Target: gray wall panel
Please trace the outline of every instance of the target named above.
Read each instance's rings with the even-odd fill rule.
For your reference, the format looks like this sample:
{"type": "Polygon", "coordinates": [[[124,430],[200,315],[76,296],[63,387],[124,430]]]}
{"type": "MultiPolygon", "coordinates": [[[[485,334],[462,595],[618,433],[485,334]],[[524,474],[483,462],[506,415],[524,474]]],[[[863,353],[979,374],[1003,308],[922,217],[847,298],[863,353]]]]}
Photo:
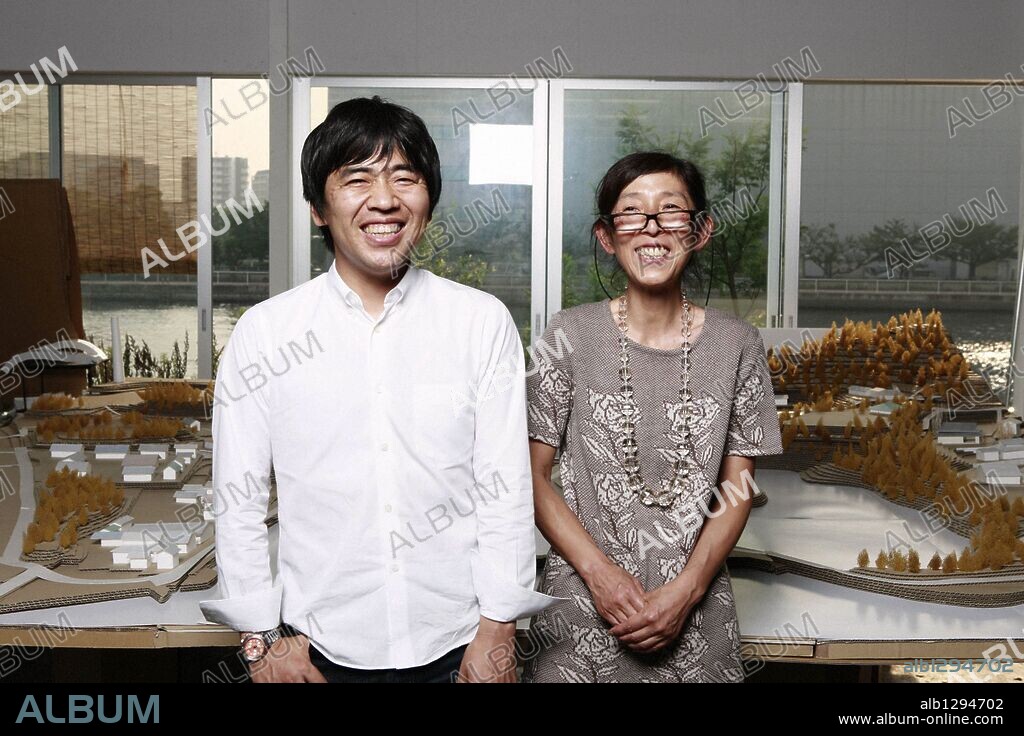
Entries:
{"type": "Polygon", "coordinates": [[[680,0],[381,0],[360,2],[329,0],[34,0],[30,2],[0,2],[0,70],[22,69],[65,44],[84,73],[257,74],[269,68],[269,3],[287,2],[289,53],[301,60],[305,47],[313,46],[332,74],[391,75],[489,75],[527,74],[526,65],[539,57],[551,60],[553,49],[561,46],[574,68],[571,76],[742,79],[761,73],[771,74],[773,65],[809,46],[823,67],[816,79],[987,79],[1022,70],[1019,39],[1024,37],[1024,4],[1011,0],[867,0],[847,1],[680,0]]]}
{"type": "Polygon", "coordinates": [[[268,68],[267,0],[45,0],[15,1],[0,0],[0,70],[26,70],[44,56],[56,62],[58,49],[65,45],[81,72],[85,73],[224,74],[253,74],[268,68]]]}

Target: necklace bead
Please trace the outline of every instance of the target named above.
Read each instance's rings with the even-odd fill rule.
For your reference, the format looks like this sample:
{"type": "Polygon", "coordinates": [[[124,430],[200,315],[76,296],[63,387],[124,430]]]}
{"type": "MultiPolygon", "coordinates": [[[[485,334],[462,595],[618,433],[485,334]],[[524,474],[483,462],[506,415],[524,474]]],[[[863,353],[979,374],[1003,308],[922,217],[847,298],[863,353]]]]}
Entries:
{"type": "Polygon", "coordinates": [[[682,425],[676,447],[677,457],[673,462],[673,474],[667,492],[660,489],[651,492],[642,479],[637,455],[638,447],[635,437],[636,421],[639,411],[634,400],[634,393],[630,382],[632,377],[629,367],[627,303],[628,299],[628,286],[619,301],[618,314],[620,361],[619,376],[622,382],[621,395],[624,401],[621,412],[624,417],[622,424],[623,436],[620,445],[623,451],[623,468],[627,474],[627,486],[630,491],[640,495],[642,504],[667,507],[690,490],[692,481],[684,458],[689,437],[688,419],[691,396],[688,386],[690,340],[692,323],[692,315],[685,290],[681,293],[682,305],[682,349],[679,400],[683,408],[682,425]]]}

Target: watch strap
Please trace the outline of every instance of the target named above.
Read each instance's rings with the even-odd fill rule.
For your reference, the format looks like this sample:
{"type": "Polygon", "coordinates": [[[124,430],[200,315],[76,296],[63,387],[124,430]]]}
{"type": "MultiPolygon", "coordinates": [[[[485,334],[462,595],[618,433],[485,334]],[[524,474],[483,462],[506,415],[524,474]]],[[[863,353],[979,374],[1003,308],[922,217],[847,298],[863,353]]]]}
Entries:
{"type": "Polygon", "coordinates": [[[258,661],[266,656],[274,642],[283,637],[280,627],[269,630],[263,631],[257,631],[241,632],[241,638],[240,642],[244,652],[246,641],[254,637],[258,637],[263,642],[264,646],[263,654],[253,660],[246,656],[246,660],[251,662],[258,661]]]}

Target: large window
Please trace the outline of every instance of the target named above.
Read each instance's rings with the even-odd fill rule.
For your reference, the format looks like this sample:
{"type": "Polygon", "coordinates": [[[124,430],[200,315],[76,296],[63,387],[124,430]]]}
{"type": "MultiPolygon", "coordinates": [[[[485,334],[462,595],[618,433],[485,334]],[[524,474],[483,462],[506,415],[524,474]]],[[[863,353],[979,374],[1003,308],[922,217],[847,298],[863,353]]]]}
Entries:
{"type": "MultiPolygon", "coordinates": [[[[86,334],[97,342],[110,346],[112,317],[119,316],[122,339],[139,351],[140,363],[169,361],[170,374],[197,375],[196,252],[189,252],[177,231],[197,220],[195,170],[197,140],[195,87],[185,86],[117,85],[68,85],[63,88],[62,120],[63,132],[62,173],[72,212],[82,274],[83,318],[86,334]]],[[[134,372],[135,357],[128,370],[134,372]]]]}
{"type": "MultiPolygon", "coordinates": [[[[739,112],[733,88],[725,84],[577,80],[504,80],[506,92],[491,94],[501,80],[387,80],[314,78],[299,85],[309,100],[310,117],[295,128],[319,124],[332,106],[348,98],[377,94],[409,107],[425,120],[440,150],[444,183],[441,201],[413,261],[425,269],[496,294],[508,306],[525,340],[557,309],[614,295],[623,287],[612,260],[598,248],[596,271],[591,230],[598,179],[616,159],[635,150],[665,150],[695,161],[706,174],[709,202],[719,224],[712,246],[699,254],[688,285],[692,299],[711,303],[759,326],[771,326],[783,310],[801,326],[824,327],[849,319],[884,321],[897,312],[936,309],[974,367],[987,373],[994,388],[1003,386],[1014,324],[1017,290],[1022,118],[1014,105],[995,111],[978,85],[804,84],[792,121],[789,91],[746,94],[739,112]],[[798,191],[800,217],[788,216],[784,195],[798,191]],[[795,177],[796,152],[803,128],[802,162],[795,177]]],[[[199,129],[195,85],[66,84],[59,95],[43,90],[0,115],[0,177],[48,177],[59,155],[80,251],[86,334],[109,346],[111,318],[157,361],[163,355],[197,375],[197,297],[212,293],[214,339],[222,348],[241,310],[269,296],[269,157],[270,133],[267,83],[261,79],[213,79],[209,131],[199,129]],[[198,220],[196,151],[211,153],[211,226],[216,232],[226,224],[217,208],[230,199],[263,207],[213,237],[210,293],[198,288],[197,251],[188,252],[178,232],[198,220]],[[63,150],[51,150],[58,126],[63,150]],[[145,249],[160,259],[144,261],[145,249]],[[210,148],[198,145],[209,132],[210,148]]],[[[301,230],[301,248],[310,247],[309,275],[314,278],[332,263],[318,232],[294,198],[278,206],[301,230]]],[[[289,262],[305,275],[304,257],[289,262]]]]}
{"type": "Polygon", "coordinates": [[[768,93],[744,114],[727,121],[722,115],[720,105],[736,105],[732,92],[704,90],[653,90],[612,88],[608,89],[566,89],[564,104],[564,171],[551,173],[562,180],[562,307],[618,296],[624,286],[624,277],[615,260],[596,246],[590,230],[597,214],[595,200],[598,183],[605,172],[620,156],[639,151],[665,151],[694,162],[705,176],[708,202],[719,223],[710,247],[697,254],[688,270],[688,295],[695,302],[711,304],[758,325],[766,326],[768,313],[769,211],[780,202],[770,202],[771,106],[768,93]]]}
{"type": "Polygon", "coordinates": [[[211,221],[213,231],[222,234],[212,235],[213,251],[212,289],[214,354],[225,346],[236,321],[246,308],[269,297],[269,124],[268,83],[260,79],[215,79],[213,83],[211,113],[206,117],[212,140],[211,183],[211,221]]]}
{"type": "MultiPolygon", "coordinates": [[[[431,222],[412,259],[415,264],[447,278],[493,293],[505,303],[519,326],[524,343],[530,338],[533,129],[533,100],[530,94],[520,93],[499,110],[485,89],[445,88],[313,87],[311,92],[312,126],[321,123],[330,107],[346,99],[376,94],[414,110],[425,122],[438,148],[442,169],[442,195],[431,222]]],[[[311,270],[314,277],[333,262],[315,227],[311,248],[311,270]]]]}
{"type": "Polygon", "coordinates": [[[1004,386],[1014,322],[1017,289],[1019,200],[1022,131],[1020,110],[1009,109],[972,121],[964,97],[975,111],[990,110],[978,87],[919,85],[807,85],[804,97],[805,146],[802,170],[799,311],[800,326],[842,325],[844,319],[885,321],[893,314],[916,309],[941,311],[944,323],[975,369],[986,371],[994,388],[1004,386]]]}

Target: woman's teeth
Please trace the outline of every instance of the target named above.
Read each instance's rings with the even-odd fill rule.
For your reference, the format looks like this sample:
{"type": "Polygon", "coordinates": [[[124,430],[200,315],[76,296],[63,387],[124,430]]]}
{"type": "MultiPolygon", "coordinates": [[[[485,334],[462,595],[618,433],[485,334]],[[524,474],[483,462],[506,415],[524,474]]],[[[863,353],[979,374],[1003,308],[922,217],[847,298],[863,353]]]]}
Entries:
{"type": "Polygon", "coordinates": [[[658,258],[664,256],[669,252],[668,249],[657,246],[653,246],[649,247],[643,247],[636,250],[642,256],[650,258],[658,258]]]}
{"type": "Polygon", "coordinates": [[[362,230],[370,234],[391,234],[396,233],[401,229],[402,225],[399,223],[374,223],[363,226],[362,230]]]}

